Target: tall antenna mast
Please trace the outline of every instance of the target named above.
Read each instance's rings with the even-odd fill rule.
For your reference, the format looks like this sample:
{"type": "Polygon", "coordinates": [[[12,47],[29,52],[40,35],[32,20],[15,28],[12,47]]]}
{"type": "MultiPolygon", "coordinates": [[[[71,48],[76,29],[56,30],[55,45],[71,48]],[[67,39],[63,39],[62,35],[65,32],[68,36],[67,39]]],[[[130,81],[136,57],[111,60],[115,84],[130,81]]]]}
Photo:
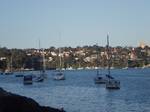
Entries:
{"type": "Polygon", "coordinates": [[[107,45],[109,49],[109,35],[107,33],[107,45]]]}

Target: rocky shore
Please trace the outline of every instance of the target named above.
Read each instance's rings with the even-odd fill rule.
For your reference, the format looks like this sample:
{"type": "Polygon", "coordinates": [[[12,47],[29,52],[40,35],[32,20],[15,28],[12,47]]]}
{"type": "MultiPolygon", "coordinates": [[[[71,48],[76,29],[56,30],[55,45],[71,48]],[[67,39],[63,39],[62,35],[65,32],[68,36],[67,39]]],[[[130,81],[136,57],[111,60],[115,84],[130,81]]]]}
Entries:
{"type": "Polygon", "coordinates": [[[62,107],[62,109],[58,109],[46,106],[42,106],[37,103],[37,102],[30,98],[28,98],[24,96],[22,96],[8,92],[1,88],[0,89],[0,112],[65,112],[62,107]]]}

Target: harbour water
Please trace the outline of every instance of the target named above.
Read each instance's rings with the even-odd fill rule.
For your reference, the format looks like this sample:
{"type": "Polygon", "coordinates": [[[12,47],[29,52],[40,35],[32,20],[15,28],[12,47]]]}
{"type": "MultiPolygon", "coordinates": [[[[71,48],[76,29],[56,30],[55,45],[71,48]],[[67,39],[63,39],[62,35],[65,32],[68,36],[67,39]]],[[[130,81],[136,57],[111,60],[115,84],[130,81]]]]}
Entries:
{"type": "MultiPolygon", "coordinates": [[[[5,90],[32,98],[42,105],[46,105],[59,108],[62,107],[68,112],[150,112],[150,68],[145,68],[147,69],[115,69],[111,70],[111,73],[115,78],[120,80],[121,84],[121,89],[119,90],[109,90],[105,89],[105,85],[95,85],[93,80],[96,75],[96,70],[71,70],[65,71],[66,79],[67,80],[60,81],[56,81],[52,79],[53,77],[54,71],[47,71],[48,75],[48,77],[44,82],[40,83],[33,83],[33,85],[24,86],[23,83],[23,79],[20,77],[15,77],[15,74],[6,76],[1,75],[0,78],[0,87],[3,87],[5,90]]],[[[107,70],[101,70],[104,74],[107,70]]]]}

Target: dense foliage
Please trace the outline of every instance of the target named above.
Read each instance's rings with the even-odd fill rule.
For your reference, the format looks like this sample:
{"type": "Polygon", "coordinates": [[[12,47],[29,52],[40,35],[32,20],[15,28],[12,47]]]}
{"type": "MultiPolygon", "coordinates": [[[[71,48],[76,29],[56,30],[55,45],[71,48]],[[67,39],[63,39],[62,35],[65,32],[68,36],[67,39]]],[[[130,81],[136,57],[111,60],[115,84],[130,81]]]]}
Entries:
{"type": "MultiPolygon", "coordinates": [[[[61,63],[62,61],[61,67],[66,68],[73,67],[71,68],[99,67],[107,67],[108,65],[108,54],[106,48],[107,47],[96,46],[98,45],[95,45],[91,46],[86,46],[73,48],[69,47],[62,47],[61,50],[61,55],[59,55],[59,49],[54,47],[50,47],[50,48],[44,50],[45,56],[46,65],[47,69],[59,68],[60,66],[60,56],[61,58],[61,63]]],[[[11,67],[14,70],[28,69],[32,69],[32,68],[36,70],[42,69],[43,57],[42,58],[43,52],[41,48],[41,50],[37,49],[7,49],[5,46],[4,48],[0,48],[0,69],[4,71],[5,70],[11,67]]],[[[111,66],[114,67],[120,68],[125,67],[142,67],[150,64],[150,47],[146,46],[144,48],[138,47],[135,48],[131,47],[123,47],[117,46],[119,47],[111,47],[109,48],[111,53],[111,66]]]]}

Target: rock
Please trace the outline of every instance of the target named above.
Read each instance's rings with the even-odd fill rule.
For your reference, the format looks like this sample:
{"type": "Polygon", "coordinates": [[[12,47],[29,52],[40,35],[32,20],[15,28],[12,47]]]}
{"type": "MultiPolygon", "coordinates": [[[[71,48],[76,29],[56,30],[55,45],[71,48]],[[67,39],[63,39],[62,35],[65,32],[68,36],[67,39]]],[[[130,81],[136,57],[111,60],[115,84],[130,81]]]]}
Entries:
{"type": "Polygon", "coordinates": [[[21,96],[16,94],[10,93],[6,91],[1,88],[0,89],[0,112],[66,112],[62,109],[58,109],[50,107],[42,106],[40,106],[37,102],[30,98],[24,97],[26,96],[21,96]]]}

